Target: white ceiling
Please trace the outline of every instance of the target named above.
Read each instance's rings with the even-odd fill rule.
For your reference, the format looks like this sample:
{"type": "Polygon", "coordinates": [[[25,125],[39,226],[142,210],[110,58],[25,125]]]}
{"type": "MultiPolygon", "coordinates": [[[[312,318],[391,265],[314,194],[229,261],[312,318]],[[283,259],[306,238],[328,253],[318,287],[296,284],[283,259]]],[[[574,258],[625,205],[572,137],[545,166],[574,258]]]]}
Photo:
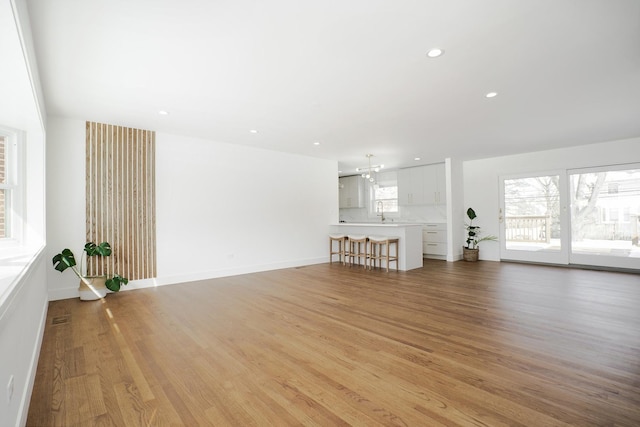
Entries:
{"type": "Polygon", "coordinates": [[[232,1],[176,0],[28,0],[37,55],[48,114],[117,124],[338,160],[344,175],[365,164],[367,152],[375,155],[374,162],[394,167],[437,162],[449,157],[468,159],[578,145],[640,136],[640,0],[306,0],[236,0],[232,1]],[[444,48],[446,54],[434,60],[424,54],[432,47],[444,48]],[[499,92],[493,99],[483,97],[489,91],[499,92]],[[171,113],[160,117],[161,108],[171,113]]]}

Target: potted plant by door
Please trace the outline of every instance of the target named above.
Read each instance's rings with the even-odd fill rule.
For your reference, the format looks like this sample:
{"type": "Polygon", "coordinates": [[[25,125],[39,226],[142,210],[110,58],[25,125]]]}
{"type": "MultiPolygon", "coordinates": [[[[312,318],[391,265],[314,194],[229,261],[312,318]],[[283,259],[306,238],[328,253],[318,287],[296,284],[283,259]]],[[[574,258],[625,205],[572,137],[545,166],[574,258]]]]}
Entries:
{"type": "MultiPolygon", "coordinates": [[[[80,280],[79,295],[81,300],[94,300],[102,298],[106,296],[107,290],[114,292],[118,292],[122,286],[127,284],[129,280],[117,274],[101,276],[88,276],[85,271],[83,274],[82,257],[80,260],[80,266],[77,266],[74,254],[70,249],[66,248],[60,253],[55,255],[52,260],[55,269],[63,273],[69,267],[77,275],[80,280]]],[[[92,242],[85,243],[83,256],[89,257],[102,256],[110,256],[112,252],[109,242],[103,242],[97,245],[92,242]]]]}
{"type": "Polygon", "coordinates": [[[469,223],[466,226],[467,233],[466,246],[463,246],[463,259],[466,261],[477,261],[479,254],[479,243],[483,241],[493,241],[497,240],[497,237],[492,235],[480,237],[480,226],[473,225],[473,221],[477,216],[475,212],[472,208],[468,208],[467,213],[469,219],[469,223]]]}

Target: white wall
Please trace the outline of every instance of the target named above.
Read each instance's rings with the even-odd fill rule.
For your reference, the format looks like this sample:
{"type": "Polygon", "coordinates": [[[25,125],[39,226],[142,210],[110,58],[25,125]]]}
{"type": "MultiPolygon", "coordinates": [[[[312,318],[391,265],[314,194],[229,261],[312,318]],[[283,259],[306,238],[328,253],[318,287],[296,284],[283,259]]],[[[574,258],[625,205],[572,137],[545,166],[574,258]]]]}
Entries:
{"type": "Polygon", "coordinates": [[[7,299],[0,307],[0,426],[16,426],[25,424],[28,407],[35,377],[47,310],[47,297],[45,277],[46,259],[39,257],[36,261],[28,260],[28,268],[23,269],[23,275],[15,282],[11,292],[7,299]],[[13,376],[13,395],[11,401],[7,402],[8,394],[7,385],[13,376]]]}
{"type": "Polygon", "coordinates": [[[462,245],[466,237],[466,233],[458,219],[462,217],[464,210],[464,188],[463,165],[461,161],[456,159],[447,158],[445,162],[446,170],[446,190],[447,202],[447,239],[448,243],[446,260],[450,262],[462,259],[462,245]]]}
{"type": "Polygon", "coordinates": [[[327,236],[328,224],[337,220],[338,213],[337,162],[165,134],[158,134],[157,139],[157,195],[158,276],[160,280],[178,281],[184,279],[210,277],[317,263],[327,261],[327,236]]]}
{"type": "MultiPolygon", "coordinates": [[[[156,220],[158,279],[131,282],[125,289],[142,287],[323,262],[327,260],[327,238],[328,224],[338,219],[337,162],[161,133],[156,133],[156,220]]],[[[48,258],[67,246],[79,254],[85,242],[85,204],[84,165],[85,121],[49,117],[48,129],[47,178],[48,208],[48,258]]],[[[77,281],[71,272],[61,274],[49,267],[47,274],[51,300],[77,296],[77,281]]]]}
{"type": "MultiPolygon", "coordinates": [[[[47,151],[46,155],[47,169],[46,189],[47,195],[47,248],[44,256],[49,262],[55,254],[66,248],[70,248],[78,257],[81,253],[86,240],[85,221],[85,121],[69,120],[49,117],[47,128],[47,151]]],[[[46,272],[50,300],[69,298],[77,295],[78,280],[71,271],[57,272],[51,265],[46,272]]]]}
{"type": "MultiPolygon", "coordinates": [[[[478,216],[476,223],[482,227],[483,234],[499,235],[499,176],[510,175],[578,168],[640,162],[640,138],[624,140],[516,155],[469,161],[463,162],[464,178],[464,193],[465,207],[473,207],[478,216]]],[[[481,246],[480,259],[499,260],[499,242],[483,242],[481,246]]],[[[459,226],[463,228],[466,217],[459,218],[459,226]]]]}

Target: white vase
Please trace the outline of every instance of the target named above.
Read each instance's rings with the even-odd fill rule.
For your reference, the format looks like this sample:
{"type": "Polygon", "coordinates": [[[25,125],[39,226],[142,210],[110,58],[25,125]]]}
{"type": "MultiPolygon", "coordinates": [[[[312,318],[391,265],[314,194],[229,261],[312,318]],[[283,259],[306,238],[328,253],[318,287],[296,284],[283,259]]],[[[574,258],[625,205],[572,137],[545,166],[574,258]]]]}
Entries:
{"type": "Polygon", "coordinates": [[[81,278],[79,289],[79,294],[80,300],[87,301],[95,300],[100,299],[105,297],[107,293],[107,289],[105,284],[106,280],[106,276],[100,276],[96,277],[86,277],[83,281],[81,278]]]}

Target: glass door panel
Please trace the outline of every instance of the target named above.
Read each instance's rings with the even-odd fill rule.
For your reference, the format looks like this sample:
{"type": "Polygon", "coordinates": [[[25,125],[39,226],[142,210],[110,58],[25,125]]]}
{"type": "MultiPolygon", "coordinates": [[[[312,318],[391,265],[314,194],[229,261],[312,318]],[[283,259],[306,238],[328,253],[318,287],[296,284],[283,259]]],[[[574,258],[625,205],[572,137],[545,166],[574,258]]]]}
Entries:
{"type": "Polygon", "coordinates": [[[563,243],[563,232],[564,210],[561,201],[561,195],[564,182],[563,174],[550,174],[546,175],[501,179],[501,191],[503,204],[501,222],[501,258],[528,261],[567,264],[567,245],[563,243]]]}
{"type": "Polygon", "coordinates": [[[577,264],[631,268],[640,269],[640,248],[638,240],[640,224],[640,164],[633,167],[617,168],[603,168],[575,171],[570,171],[571,227],[571,249],[570,262],[577,264]]]}

